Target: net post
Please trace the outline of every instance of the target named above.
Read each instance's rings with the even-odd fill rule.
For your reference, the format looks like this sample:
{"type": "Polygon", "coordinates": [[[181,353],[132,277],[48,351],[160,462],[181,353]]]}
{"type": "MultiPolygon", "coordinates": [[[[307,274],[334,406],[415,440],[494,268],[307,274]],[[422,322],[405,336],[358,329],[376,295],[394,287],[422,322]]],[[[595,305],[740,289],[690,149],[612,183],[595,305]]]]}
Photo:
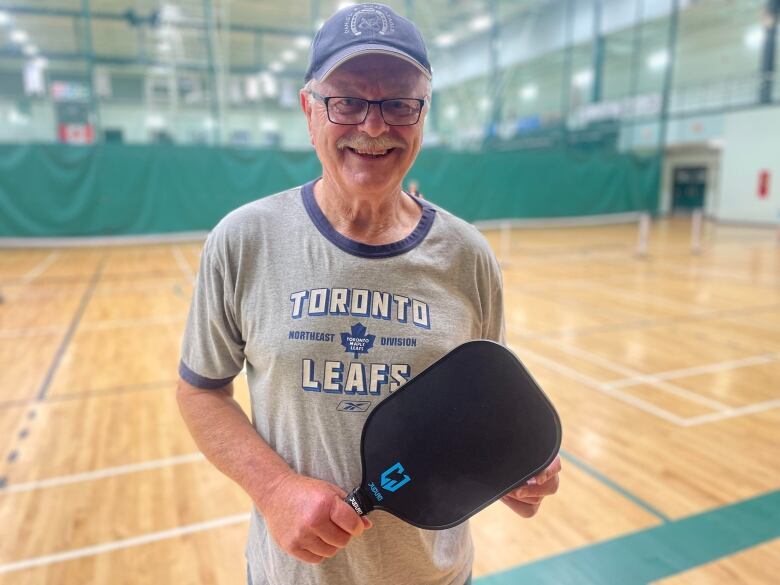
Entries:
{"type": "Polygon", "coordinates": [[[636,257],[644,258],[648,256],[649,242],[649,234],[651,221],[650,214],[646,212],[642,212],[639,217],[638,238],[636,253],[636,257]]]}
{"type": "Polygon", "coordinates": [[[702,239],[703,213],[702,209],[698,208],[693,211],[691,225],[691,254],[698,255],[702,253],[702,239]]]}

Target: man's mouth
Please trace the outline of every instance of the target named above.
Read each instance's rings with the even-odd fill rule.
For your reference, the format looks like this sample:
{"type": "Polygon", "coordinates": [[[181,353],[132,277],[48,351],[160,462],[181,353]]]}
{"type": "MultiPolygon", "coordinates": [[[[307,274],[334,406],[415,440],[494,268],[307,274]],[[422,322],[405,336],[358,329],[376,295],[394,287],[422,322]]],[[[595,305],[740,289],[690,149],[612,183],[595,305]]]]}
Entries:
{"type": "Polygon", "coordinates": [[[395,148],[392,148],[380,151],[376,150],[368,151],[370,150],[363,150],[357,149],[350,147],[344,147],[350,151],[354,154],[362,158],[369,159],[379,159],[387,156],[395,150],[395,148]]]}

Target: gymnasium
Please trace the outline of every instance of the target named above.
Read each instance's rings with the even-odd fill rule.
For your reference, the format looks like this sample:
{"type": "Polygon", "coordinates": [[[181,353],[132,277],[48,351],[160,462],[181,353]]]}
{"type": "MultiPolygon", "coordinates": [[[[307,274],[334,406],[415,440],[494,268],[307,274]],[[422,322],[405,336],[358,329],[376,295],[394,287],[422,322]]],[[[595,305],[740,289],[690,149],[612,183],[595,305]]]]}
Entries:
{"type": "MultiPolygon", "coordinates": [[[[474,543],[473,582],[478,585],[773,585],[780,578],[780,0],[384,0],[394,11],[416,23],[425,38],[434,76],[422,148],[403,186],[477,227],[492,248],[501,270],[507,343],[558,409],[563,429],[560,487],[532,519],[521,519],[498,501],[469,520],[474,543]]],[[[249,202],[310,182],[322,174],[299,100],[314,35],[332,13],[361,3],[322,0],[0,0],[0,585],[155,584],[229,585],[247,583],[246,546],[252,498],[205,459],[182,420],[176,396],[182,342],[206,236],[227,213],[249,202]]],[[[400,336],[376,336],[375,347],[417,352],[417,335],[438,323],[435,307],[397,290],[327,288],[299,290],[284,310],[317,323],[344,314],[344,331],[358,321],[338,369],[318,360],[303,360],[303,387],[327,384],[337,370],[347,372],[365,401],[343,416],[366,416],[365,405],[383,386],[395,391],[410,378],[406,363],[371,364],[364,333],[384,322],[403,323],[400,336]]],[[[340,336],[301,324],[284,341],[308,347],[339,344],[340,336]]],[[[251,413],[245,370],[234,379],[235,400],[251,413]]]]}

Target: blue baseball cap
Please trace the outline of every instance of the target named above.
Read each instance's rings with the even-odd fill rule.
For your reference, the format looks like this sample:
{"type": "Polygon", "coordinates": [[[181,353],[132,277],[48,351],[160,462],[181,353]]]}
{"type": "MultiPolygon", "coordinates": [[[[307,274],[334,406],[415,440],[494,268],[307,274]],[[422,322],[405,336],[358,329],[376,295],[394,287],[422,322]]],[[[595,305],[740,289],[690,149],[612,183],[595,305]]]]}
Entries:
{"type": "Polygon", "coordinates": [[[421,34],[415,25],[409,20],[400,16],[385,4],[367,3],[347,7],[337,12],[325,21],[313,40],[309,64],[305,77],[305,81],[313,80],[322,81],[339,66],[351,59],[360,55],[371,54],[381,54],[394,56],[409,62],[420,70],[429,80],[433,76],[428,58],[426,47],[421,34]]]}

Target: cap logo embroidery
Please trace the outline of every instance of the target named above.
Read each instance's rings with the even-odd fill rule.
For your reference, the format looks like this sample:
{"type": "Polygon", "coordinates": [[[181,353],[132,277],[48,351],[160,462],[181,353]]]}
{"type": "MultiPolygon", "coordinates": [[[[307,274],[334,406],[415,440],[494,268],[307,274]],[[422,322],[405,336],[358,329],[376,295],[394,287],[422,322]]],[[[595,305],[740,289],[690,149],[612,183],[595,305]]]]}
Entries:
{"type": "Polygon", "coordinates": [[[364,33],[370,33],[384,35],[394,32],[394,23],[391,17],[379,8],[368,5],[362,5],[348,16],[345,22],[345,34],[350,32],[355,36],[359,36],[364,33]]]}

